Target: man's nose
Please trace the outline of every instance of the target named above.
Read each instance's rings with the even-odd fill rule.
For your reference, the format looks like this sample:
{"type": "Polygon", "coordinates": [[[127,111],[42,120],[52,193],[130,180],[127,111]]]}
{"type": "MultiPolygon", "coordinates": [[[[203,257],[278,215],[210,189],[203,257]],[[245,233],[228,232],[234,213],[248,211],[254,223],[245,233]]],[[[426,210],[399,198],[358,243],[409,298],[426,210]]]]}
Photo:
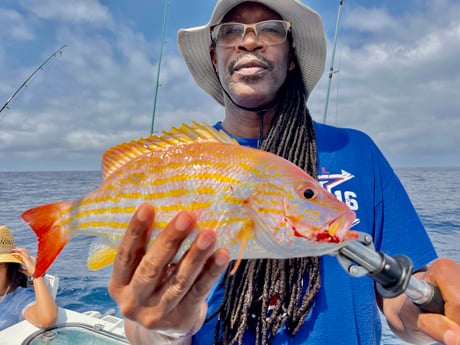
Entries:
{"type": "Polygon", "coordinates": [[[249,50],[254,49],[256,48],[254,47],[259,47],[261,44],[255,30],[252,28],[247,28],[240,43],[240,46],[245,48],[249,50]]]}

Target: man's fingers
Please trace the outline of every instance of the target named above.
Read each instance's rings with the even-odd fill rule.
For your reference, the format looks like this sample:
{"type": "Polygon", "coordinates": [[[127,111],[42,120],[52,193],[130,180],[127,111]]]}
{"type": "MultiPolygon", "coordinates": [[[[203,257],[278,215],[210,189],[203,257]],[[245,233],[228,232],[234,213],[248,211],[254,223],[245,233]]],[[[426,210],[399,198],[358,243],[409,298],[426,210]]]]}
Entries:
{"type": "Polygon", "coordinates": [[[207,262],[199,277],[197,278],[195,283],[189,293],[187,297],[191,303],[196,303],[202,300],[207,296],[217,280],[224,272],[228,266],[230,258],[228,250],[223,248],[218,248],[215,252],[207,261],[207,262]]]}
{"type": "Polygon", "coordinates": [[[423,331],[427,333],[437,341],[449,345],[453,344],[460,345],[460,264],[450,259],[445,258],[438,259],[431,264],[426,274],[425,279],[438,286],[442,294],[445,304],[445,315],[429,314],[421,314],[418,319],[417,326],[423,331]]]}
{"type": "Polygon", "coordinates": [[[154,211],[152,206],[148,204],[142,204],[134,215],[120,245],[116,258],[109,288],[110,294],[117,302],[123,315],[135,319],[145,327],[149,328],[153,326],[168,329],[175,329],[189,331],[192,326],[201,327],[202,320],[196,321],[197,313],[207,309],[205,298],[212,286],[228,265],[229,255],[226,250],[222,249],[213,252],[218,237],[213,230],[200,230],[190,247],[181,257],[179,262],[172,262],[181,249],[183,242],[192,232],[195,226],[196,220],[193,214],[185,211],[181,212],[158,234],[150,247],[146,250],[149,239],[154,217],[154,211]],[[185,317],[182,321],[178,323],[178,316],[185,317]],[[193,314],[193,318],[188,317],[193,314]]]}
{"type": "Polygon", "coordinates": [[[455,322],[460,325],[460,264],[450,259],[443,258],[435,261],[430,267],[428,274],[428,280],[439,287],[443,296],[445,304],[445,315],[455,322]]]}
{"type": "Polygon", "coordinates": [[[146,253],[139,264],[137,271],[132,280],[132,285],[141,295],[148,296],[163,282],[168,273],[168,268],[180,248],[183,241],[190,233],[193,229],[195,224],[195,219],[193,215],[187,212],[180,212],[165,228],[157,237],[152,245],[146,253]]]}
{"type": "Polygon", "coordinates": [[[151,204],[143,203],[138,209],[132,218],[124,236],[121,242],[115,259],[112,277],[109,287],[121,287],[129,284],[134,273],[145,252],[145,248],[147,243],[151,227],[154,217],[154,210],[151,204]]]}
{"type": "Polygon", "coordinates": [[[171,309],[175,308],[177,305],[189,291],[195,282],[196,279],[202,271],[206,264],[208,258],[212,255],[217,238],[215,232],[210,230],[202,230],[197,235],[194,241],[189,249],[182,257],[175,270],[168,280],[163,289],[164,295],[164,299],[169,305],[171,309]]]}
{"type": "Polygon", "coordinates": [[[418,321],[417,325],[420,329],[426,333],[430,334],[437,342],[444,343],[448,345],[454,344],[456,345],[460,345],[460,343],[451,342],[453,340],[446,341],[446,333],[448,338],[455,339],[456,335],[460,340],[460,326],[451,320],[446,317],[442,315],[434,314],[421,314],[418,321]],[[452,332],[451,335],[447,334],[448,330],[452,332]]]}

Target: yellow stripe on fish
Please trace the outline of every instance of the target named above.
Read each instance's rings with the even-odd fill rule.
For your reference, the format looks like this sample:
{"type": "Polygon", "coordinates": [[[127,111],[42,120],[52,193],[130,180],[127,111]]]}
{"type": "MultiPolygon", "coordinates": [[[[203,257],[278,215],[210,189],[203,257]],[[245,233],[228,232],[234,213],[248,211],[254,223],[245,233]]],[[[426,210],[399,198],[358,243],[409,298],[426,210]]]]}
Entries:
{"type": "Polygon", "coordinates": [[[92,269],[98,269],[113,262],[119,244],[129,223],[131,216],[141,203],[148,201],[154,205],[156,215],[149,244],[153,242],[165,226],[180,210],[187,210],[195,214],[197,221],[195,229],[179,250],[177,258],[183,255],[201,229],[213,229],[217,232],[218,246],[228,248],[232,259],[239,260],[246,258],[286,258],[319,255],[337,251],[347,240],[356,238],[356,233],[348,230],[356,216],[349,208],[325,190],[309,175],[287,160],[268,152],[241,146],[223,131],[218,131],[207,124],[194,123],[169,130],[160,136],[155,135],[115,146],[104,153],[102,161],[102,183],[97,189],[78,200],[61,202],[39,206],[24,212],[22,216],[38,236],[36,276],[42,276],[71,238],[79,234],[94,235],[97,240],[91,250],[87,266],[92,269]]]}

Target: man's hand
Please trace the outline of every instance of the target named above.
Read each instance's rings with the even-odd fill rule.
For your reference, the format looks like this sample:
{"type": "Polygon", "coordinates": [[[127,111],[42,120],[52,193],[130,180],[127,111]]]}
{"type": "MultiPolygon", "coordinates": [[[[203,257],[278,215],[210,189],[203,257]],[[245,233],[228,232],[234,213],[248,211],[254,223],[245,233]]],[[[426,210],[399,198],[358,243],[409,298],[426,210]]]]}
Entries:
{"type": "Polygon", "coordinates": [[[150,231],[154,218],[154,209],[149,203],[142,204],[133,217],[118,250],[109,287],[109,293],[118,304],[121,312],[126,318],[136,322],[128,322],[127,325],[141,325],[134,330],[127,328],[127,336],[135,343],[147,342],[148,336],[139,334],[139,330],[156,330],[159,334],[189,337],[200,329],[204,321],[207,309],[206,298],[213,285],[225,270],[229,261],[229,252],[223,248],[213,251],[217,240],[215,231],[202,229],[189,249],[177,263],[172,262],[183,241],[191,232],[195,224],[194,216],[186,212],[179,213],[158,236],[150,247],[146,249],[149,239],[150,231]]]}
{"type": "Polygon", "coordinates": [[[425,275],[424,279],[439,287],[445,303],[445,315],[429,314],[420,314],[417,323],[418,328],[430,336],[437,341],[450,345],[460,345],[460,264],[448,259],[438,259],[431,264],[425,275]]]}
{"type": "Polygon", "coordinates": [[[426,280],[438,287],[443,297],[445,303],[444,310],[444,315],[427,313],[423,313],[407,296],[401,295],[395,298],[388,299],[384,299],[383,304],[383,310],[390,326],[394,333],[404,340],[412,343],[423,344],[430,344],[436,341],[448,345],[460,345],[460,264],[448,259],[438,259],[431,264],[426,272],[416,274],[417,278],[426,280]]]}

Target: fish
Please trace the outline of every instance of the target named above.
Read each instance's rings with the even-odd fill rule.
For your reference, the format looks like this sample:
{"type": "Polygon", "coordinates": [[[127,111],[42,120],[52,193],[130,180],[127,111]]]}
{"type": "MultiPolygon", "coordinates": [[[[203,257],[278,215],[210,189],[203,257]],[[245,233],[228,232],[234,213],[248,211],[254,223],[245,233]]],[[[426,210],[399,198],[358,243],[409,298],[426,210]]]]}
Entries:
{"type": "Polygon", "coordinates": [[[268,258],[289,258],[321,255],[335,253],[349,241],[357,239],[358,233],[350,229],[357,216],[351,209],[326,190],[311,176],[291,162],[273,153],[239,145],[237,141],[221,130],[216,129],[207,123],[191,122],[150,136],[119,144],[107,150],[102,156],[101,171],[102,177],[100,186],[77,200],[65,200],[37,206],[23,212],[21,216],[36,234],[38,243],[35,277],[43,276],[72,237],[83,234],[93,236],[94,242],[91,246],[87,261],[88,268],[94,271],[114,263],[117,250],[134,212],[144,202],[151,202],[155,209],[155,217],[147,247],[151,245],[158,235],[180,210],[186,210],[195,214],[196,224],[192,232],[181,245],[175,260],[179,259],[189,247],[200,230],[211,229],[217,233],[217,247],[227,247],[231,260],[236,260],[235,272],[241,259],[268,258]]]}

